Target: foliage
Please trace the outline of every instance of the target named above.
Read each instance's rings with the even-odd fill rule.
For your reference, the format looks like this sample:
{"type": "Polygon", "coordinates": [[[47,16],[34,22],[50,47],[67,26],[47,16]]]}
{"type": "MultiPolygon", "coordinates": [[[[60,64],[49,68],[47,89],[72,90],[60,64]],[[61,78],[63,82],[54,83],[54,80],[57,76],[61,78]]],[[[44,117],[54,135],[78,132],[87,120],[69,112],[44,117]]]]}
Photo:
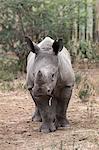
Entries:
{"type": "Polygon", "coordinates": [[[5,57],[6,56],[2,56],[1,58],[0,56],[0,82],[5,81],[12,81],[17,78],[17,76],[19,69],[18,60],[13,59],[5,57]]]}
{"type": "Polygon", "coordinates": [[[14,58],[10,56],[10,57],[6,55],[2,55],[4,56],[0,56],[0,90],[4,91],[2,92],[7,91],[15,91],[13,90],[18,89],[25,90],[26,88],[24,84],[26,82],[23,80],[24,78],[24,77],[20,71],[21,66],[19,64],[19,59],[15,58],[17,57],[14,58]],[[17,79],[20,78],[20,79],[17,83],[17,79]],[[22,78],[22,81],[21,79],[22,78]]]}
{"type": "MultiPolygon", "coordinates": [[[[0,0],[0,47],[7,52],[8,51],[20,51],[19,63],[22,67],[21,70],[24,70],[25,67],[21,64],[24,64],[26,57],[27,53],[24,53],[24,59],[23,56],[23,51],[25,51],[24,47],[22,47],[24,40],[25,35],[29,36],[31,37],[33,41],[37,42],[41,41],[44,37],[49,36],[53,38],[53,39],[62,38],[64,39],[64,43],[65,45],[70,41],[69,47],[72,55],[73,59],[75,59],[77,54],[79,53],[80,58],[84,58],[86,57],[90,59],[93,58],[93,51],[91,43],[83,41],[77,42],[72,45],[71,40],[73,39],[80,40],[78,39],[77,38],[78,30],[79,28],[79,35],[80,39],[82,39],[86,40],[84,37],[84,29],[86,25],[86,19],[88,23],[88,26],[90,23],[90,14],[88,17],[88,12],[86,12],[92,10],[92,5],[90,0],[37,0],[25,0],[27,1],[21,0],[0,0]],[[89,7],[86,10],[85,7],[89,7]]],[[[88,34],[91,38],[91,34],[92,28],[91,30],[89,26],[88,27],[85,28],[88,30],[88,34]]]]}
{"type": "Polygon", "coordinates": [[[68,50],[69,49],[73,62],[77,59],[78,61],[78,59],[82,59],[86,58],[90,60],[95,59],[96,59],[96,47],[94,43],[90,41],[87,41],[81,40],[78,42],[77,42],[74,40],[70,41],[69,41],[67,45],[68,50]]]}
{"type": "Polygon", "coordinates": [[[82,100],[82,102],[88,101],[92,95],[93,97],[95,93],[95,91],[94,87],[90,79],[88,78],[86,73],[82,74],[84,73],[79,72],[77,73],[76,74],[76,78],[75,82],[76,80],[76,85],[77,91],[78,95],[77,93],[78,97],[82,100]]]}
{"type": "Polygon", "coordinates": [[[66,46],[70,53],[72,61],[73,64],[77,58],[78,54],[78,51],[79,43],[74,40],[72,40],[68,42],[66,46]]]}
{"type": "Polygon", "coordinates": [[[88,41],[87,42],[85,41],[80,41],[78,51],[80,58],[86,58],[91,59],[95,59],[96,56],[95,55],[96,50],[94,44],[92,42],[88,41]]]}
{"type": "Polygon", "coordinates": [[[78,87],[81,82],[82,78],[81,79],[81,74],[79,72],[75,74],[75,82],[77,87],[78,89],[78,87]]]}
{"type": "Polygon", "coordinates": [[[85,1],[77,0],[60,0],[62,1],[56,0],[42,0],[38,1],[34,0],[26,0],[28,1],[20,0],[9,0],[3,1],[5,0],[0,0],[0,23],[1,29],[0,36],[0,40],[3,45],[3,49],[8,50],[13,50],[24,41],[24,36],[27,34],[33,38],[33,40],[39,41],[43,38],[48,35],[54,38],[61,37],[63,38],[65,43],[71,39],[72,37],[71,32],[74,32],[75,28],[73,27],[75,27],[74,23],[76,22],[78,18],[77,13],[77,6],[78,2],[80,4],[79,6],[81,10],[80,17],[80,22],[81,26],[82,24],[84,25],[86,14],[85,12],[84,14],[84,5],[85,1]]]}
{"type": "Polygon", "coordinates": [[[13,91],[14,90],[13,83],[11,82],[6,82],[2,81],[4,82],[0,83],[0,90],[3,91],[13,91]]]}

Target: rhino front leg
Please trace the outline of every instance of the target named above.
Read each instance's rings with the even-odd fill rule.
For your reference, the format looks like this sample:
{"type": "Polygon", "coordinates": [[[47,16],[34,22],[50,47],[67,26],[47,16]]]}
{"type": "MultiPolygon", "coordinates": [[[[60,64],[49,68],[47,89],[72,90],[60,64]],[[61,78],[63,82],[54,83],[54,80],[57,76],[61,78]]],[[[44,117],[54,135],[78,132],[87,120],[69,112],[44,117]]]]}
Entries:
{"type": "Polygon", "coordinates": [[[39,110],[37,106],[35,106],[35,111],[32,117],[32,121],[39,122],[41,122],[42,121],[41,116],[39,110]]]}
{"type": "MultiPolygon", "coordinates": [[[[32,117],[32,121],[39,122],[41,122],[42,121],[40,113],[38,108],[35,104],[35,112],[34,112],[32,117]]],[[[31,88],[29,91],[32,98],[33,99],[32,90],[31,88]]],[[[33,100],[33,101],[34,101],[35,100],[33,100]]]]}
{"type": "Polygon", "coordinates": [[[54,132],[56,129],[54,119],[55,121],[56,113],[55,115],[56,109],[55,111],[56,105],[56,103],[53,99],[51,103],[52,103],[49,107],[49,100],[45,99],[45,101],[43,98],[42,100],[36,101],[38,108],[39,109],[42,120],[42,124],[40,128],[40,132],[49,133],[50,132],[54,132]]]}
{"type": "Polygon", "coordinates": [[[56,120],[55,125],[56,123],[56,128],[61,127],[68,127],[69,125],[69,121],[67,119],[66,114],[68,106],[72,93],[72,87],[68,87],[70,86],[66,87],[63,89],[62,90],[60,96],[57,100],[57,105],[56,116],[56,120]]]}

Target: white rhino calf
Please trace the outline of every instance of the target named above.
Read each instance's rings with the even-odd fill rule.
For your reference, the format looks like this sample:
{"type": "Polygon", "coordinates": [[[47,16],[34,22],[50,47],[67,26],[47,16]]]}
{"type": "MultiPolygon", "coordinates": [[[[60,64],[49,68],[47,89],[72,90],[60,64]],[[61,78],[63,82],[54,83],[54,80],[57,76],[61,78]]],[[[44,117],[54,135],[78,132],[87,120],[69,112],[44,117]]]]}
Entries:
{"type": "Polygon", "coordinates": [[[41,42],[37,45],[31,41],[27,36],[25,39],[31,50],[27,60],[27,77],[26,82],[27,80],[27,86],[34,101],[36,106],[35,112],[32,118],[33,121],[42,121],[42,126],[41,124],[40,131],[42,132],[46,132],[46,133],[55,131],[58,127],[66,127],[70,124],[69,123],[67,119],[66,114],[68,106],[71,96],[74,83],[74,73],[72,67],[69,53],[63,45],[63,43],[61,39],[55,41],[49,37],[47,37],[41,42]]]}

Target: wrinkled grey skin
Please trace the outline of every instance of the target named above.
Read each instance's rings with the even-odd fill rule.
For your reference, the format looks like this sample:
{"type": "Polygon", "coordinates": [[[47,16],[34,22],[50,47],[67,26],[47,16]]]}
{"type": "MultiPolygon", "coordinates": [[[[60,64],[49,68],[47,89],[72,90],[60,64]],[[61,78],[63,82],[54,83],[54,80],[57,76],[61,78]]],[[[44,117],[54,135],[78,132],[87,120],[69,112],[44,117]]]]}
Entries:
{"type": "Polygon", "coordinates": [[[66,127],[70,124],[69,123],[66,117],[66,114],[68,106],[71,96],[74,83],[74,73],[71,64],[70,57],[68,52],[63,46],[62,40],[54,41],[51,38],[47,37],[40,43],[37,45],[33,43],[32,42],[27,36],[26,39],[27,43],[30,47],[32,52],[29,54],[27,62],[27,86],[34,101],[36,106],[35,112],[32,118],[33,121],[42,121],[42,124],[40,128],[40,131],[46,133],[55,131],[57,128],[62,127],[66,127]],[[65,59],[62,57],[66,56],[65,59]],[[63,54],[65,53],[66,55],[63,54]]]}

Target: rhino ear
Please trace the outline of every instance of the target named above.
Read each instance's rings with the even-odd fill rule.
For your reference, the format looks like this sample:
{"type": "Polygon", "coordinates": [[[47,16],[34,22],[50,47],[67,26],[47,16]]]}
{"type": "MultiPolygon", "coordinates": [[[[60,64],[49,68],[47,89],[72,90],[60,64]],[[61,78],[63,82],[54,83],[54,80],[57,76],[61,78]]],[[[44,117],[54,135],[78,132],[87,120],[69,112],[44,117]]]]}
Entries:
{"type": "Polygon", "coordinates": [[[52,46],[53,50],[55,54],[55,55],[59,54],[57,53],[63,49],[63,43],[62,39],[57,40],[59,41],[55,40],[52,46]]]}
{"type": "Polygon", "coordinates": [[[32,52],[37,54],[38,53],[40,49],[37,45],[33,43],[31,39],[29,37],[25,37],[25,40],[27,43],[32,52]]]}

